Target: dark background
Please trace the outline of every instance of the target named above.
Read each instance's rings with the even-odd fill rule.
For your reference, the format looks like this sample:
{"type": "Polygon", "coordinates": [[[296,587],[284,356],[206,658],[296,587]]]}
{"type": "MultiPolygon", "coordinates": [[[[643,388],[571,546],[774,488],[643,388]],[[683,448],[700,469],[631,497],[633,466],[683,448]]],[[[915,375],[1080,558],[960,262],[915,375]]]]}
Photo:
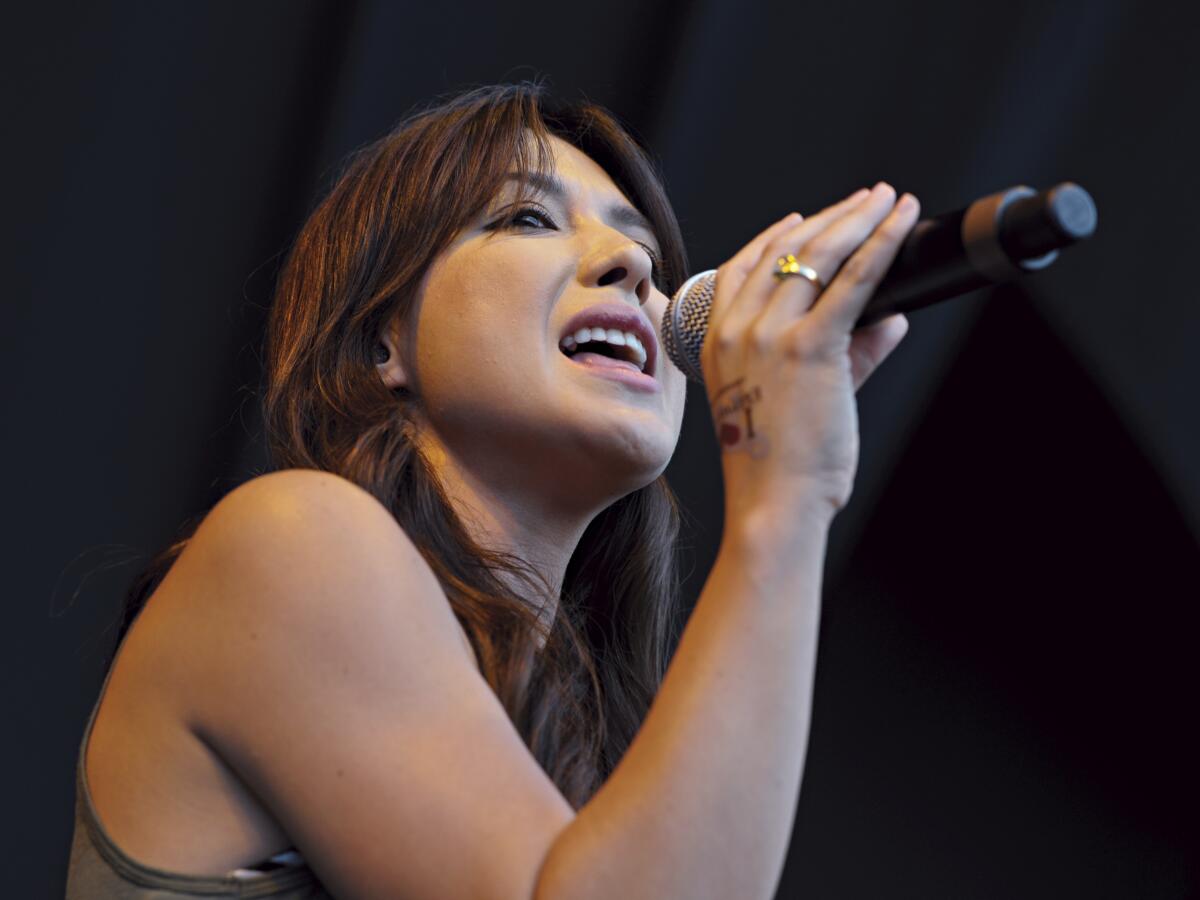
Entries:
{"type": "MultiPolygon", "coordinates": [[[[120,598],[133,575],[182,525],[264,464],[256,403],[261,328],[279,258],[341,158],[435,95],[484,83],[545,77],[557,91],[604,103],[644,138],[661,162],[696,270],[716,267],[765,225],[793,209],[807,213],[880,178],[917,195],[930,216],[1010,185],[1078,181],[1099,206],[1099,230],[1044,272],[912,314],[909,337],[859,394],[863,454],[854,498],[835,523],[829,552],[811,745],[780,897],[1169,898],[1200,896],[1200,739],[1197,735],[1200,461],[1196,198],[1197,24],[1192,4],[1125,2],[768,3],[762,0],[625,3],[178,3],[45,5],[4,29],[5,461],[9,517],[5,645],[0,651],[5,757],[2,812],[5,897],[61,897],[69,848],[77,744],[110,655],[120,598]]],[[[721,476],[704,395],[692,387],[681,445],[667,473],[694,519],[688,530],[688,600],[701,590],[720,536],[721,476]]]]}

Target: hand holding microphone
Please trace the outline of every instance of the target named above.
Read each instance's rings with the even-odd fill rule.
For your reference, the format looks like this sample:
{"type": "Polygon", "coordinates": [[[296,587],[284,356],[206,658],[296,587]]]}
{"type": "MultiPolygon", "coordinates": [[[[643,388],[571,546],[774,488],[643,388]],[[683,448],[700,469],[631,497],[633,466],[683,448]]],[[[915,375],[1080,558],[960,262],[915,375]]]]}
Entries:
{"type": "MultiPolygon", "coordinates": [[[[1070,181],[1040,193],[1026,186],[1018,186],[978,199],[968,207],[920,221],[903,244],[895,261],[855,325],[859,328],[899,312],[907,312],[987,285],[1007,281],[1047,266],[1057,258],[1058,250],[1093,235],[1097,219],[1096,206],[1087,191],[1070,181]]],[[[698,353],[705,333],[716,270],[706,270],[690,277],[673,296],[664,319],[664,349],[691,380],[703,382],[698,353]]]]}
{"type": "Polygon", "coordinates": [[[722,267],[689,277],[669,303],[663,319],[663,350],[689,378],[706,386],[722,449],[727,483],[758,471],[782,478],[781,488],[798,483],[817,485],[835,511],[847,501],[857,460],[857,423],[848,385],[855,392],[901,340],[908,325],[903,313],[956,296],[983,285],[1006,281],[1051,264],[1061,249],[1093,234],[1097,210],[1088,192],[1068,181],[1042,193],[1021,185],[977,200],[968,207],[917,223],[903,202],[892,207],[894,191],[882,183],[870,192],[862,191],[804,221],[795,213],[767,229],[722,267]],[[804,441],[781,423],[796,411],[813,444],[793,458],[792,441],[804,441]],[[743,459],[764,459],[783,448],[792,464],[779,471],[743,459]],[[814,397],[789,396],[801,389],[789,379],[811,379],[814,397]],[[803,359],[804,375],[794,371],[803,359]]]}
{"type": "Polygon", "coordinates": [[[775,509],[790,514],[796,503],[807,503],[814,515],[832,517],[850,497],[858,458],[858,425],[854,393],[900,342],[908,326],[902,314],[855,331],[853,327],[918,218],[919,203],[908,194],[897,203],[894,188],[882,182],[873,189],[858,192],[807,219],[794,213],[766,229],[716,271],[706,331],[699,357],[722,453],[727,519],[775,509]],[[798,263],[777,266],[790,253],[798,263]]]}

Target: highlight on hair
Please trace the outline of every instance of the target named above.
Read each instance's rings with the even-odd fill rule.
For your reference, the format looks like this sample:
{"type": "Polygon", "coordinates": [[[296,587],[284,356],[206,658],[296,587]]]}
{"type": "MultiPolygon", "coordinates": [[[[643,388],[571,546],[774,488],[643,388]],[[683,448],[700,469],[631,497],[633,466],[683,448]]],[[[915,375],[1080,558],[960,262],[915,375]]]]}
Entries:
{"type": "MultiPolygon", "coordinates": [[[[588,101],[563,103],[537,82],[482,86],[442,98],[406,116],[389,133],[351,154],[329,191],[309,215],[280,271],[265,333],[262,402],[271,469],[308,468],[332,472],[364,488],[389,509],[435,573],[479,660],[481,671],[535,758],[576,811],[594,794],[627,751],[658,690],[682,629],[677,550],[681,511],[664,475],[625,496],[598,514],[585,531],[567,567],[553,625],[547,628],[537,614],[550,588],[525,561],[476,545],[453,510],[443,487],[414,442],[418,392],[388,389],[378,376],[372,353],[384,328],[397,314],[406,322],[423,275],[460,229],[483,212],[511,170],[519,173],[518,195],[525,198],[531,171],[547,174],[553,165],[551,134],[571,144],[595,160],[653,225],[664,258],[659,290],[671,295],[687,270],[684,242],[655,165],[634,136],[609,111],[588,101]],[[529,587],[519,595],[497,574],[529,587]]],[[[156,556],[129,589],[121,636],[184,549],[200,520],[194,520],[183,537],[156,556]]]]}

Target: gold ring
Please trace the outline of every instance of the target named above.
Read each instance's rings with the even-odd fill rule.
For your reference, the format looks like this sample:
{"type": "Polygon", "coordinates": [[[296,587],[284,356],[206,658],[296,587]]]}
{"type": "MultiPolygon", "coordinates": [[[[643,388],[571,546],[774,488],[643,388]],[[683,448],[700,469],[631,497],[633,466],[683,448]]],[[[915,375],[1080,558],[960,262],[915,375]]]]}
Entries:
{"type": "Polygon", "coordinates": [[[776,268],[773,273],[776,278],[782,281],[789,277],[799,276],[813,283],[820,290],[825,290],[825,284],[813,268],[797,260],[795,256],[790,253],[777,259],[776,268]]]}

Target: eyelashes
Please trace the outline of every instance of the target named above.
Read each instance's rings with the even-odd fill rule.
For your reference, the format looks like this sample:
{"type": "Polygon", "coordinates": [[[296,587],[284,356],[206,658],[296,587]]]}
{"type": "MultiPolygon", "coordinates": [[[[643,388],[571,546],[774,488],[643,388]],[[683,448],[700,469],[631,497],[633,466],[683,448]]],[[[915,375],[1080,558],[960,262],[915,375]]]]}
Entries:
{"type": "MultiPolygon", "coordinates": [[[[554,221],[543,208],[532,206],[525,206],[515,210],[491,226],[492,229],[497,229],[503,226],[516,224],[518,220],[526,216],[532,216],[542,220],[544,224],[556,229],[554,221]]],[[[640,241],[634,241],[644,249],[651,261],[652,267],[652,280],[661,288],[661,281],[663,262],[659,254],[650,246],[640,241]]]]}

